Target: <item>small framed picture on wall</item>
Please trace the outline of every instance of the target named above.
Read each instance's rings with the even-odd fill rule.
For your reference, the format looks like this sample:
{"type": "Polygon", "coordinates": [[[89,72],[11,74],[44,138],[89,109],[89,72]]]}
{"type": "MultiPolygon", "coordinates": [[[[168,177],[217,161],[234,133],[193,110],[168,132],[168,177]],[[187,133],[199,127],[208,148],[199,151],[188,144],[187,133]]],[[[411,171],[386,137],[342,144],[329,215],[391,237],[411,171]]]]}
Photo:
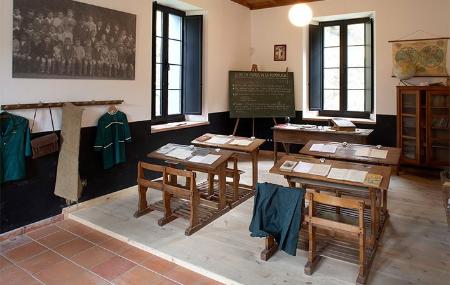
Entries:
{"type": "Polygon", "coordinates": [[[286,51],[286,46],[285,44],[283,45],[274,45],[274,61],[286,61],[286,57],[287,49],[286,51]]]}

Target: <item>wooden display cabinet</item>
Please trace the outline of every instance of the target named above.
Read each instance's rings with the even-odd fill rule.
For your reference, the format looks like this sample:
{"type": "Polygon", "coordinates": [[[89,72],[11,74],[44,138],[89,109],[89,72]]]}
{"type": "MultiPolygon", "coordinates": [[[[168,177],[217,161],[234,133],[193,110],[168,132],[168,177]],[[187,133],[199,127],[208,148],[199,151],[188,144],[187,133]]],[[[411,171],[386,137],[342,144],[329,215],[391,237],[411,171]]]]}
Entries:
{"type": "Polygon", "coordinates": [[[397,146],[402,148],[401,159],[402,164],[435,167],[450,166],[450,87],[444,86],[397,86],[397,107],[398,111],[397,122],[397,146]]]}

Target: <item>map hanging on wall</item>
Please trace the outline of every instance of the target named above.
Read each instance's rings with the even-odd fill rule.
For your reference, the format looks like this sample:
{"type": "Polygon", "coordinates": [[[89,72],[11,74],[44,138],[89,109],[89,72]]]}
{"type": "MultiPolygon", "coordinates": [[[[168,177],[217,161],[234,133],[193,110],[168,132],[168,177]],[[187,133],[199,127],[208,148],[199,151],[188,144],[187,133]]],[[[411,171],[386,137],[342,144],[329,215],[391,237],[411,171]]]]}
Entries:
{"type": "Polygon", "coordinates": [[[448,39],[426,39],[417,41],[411,40],[393,42],[392,54],[393,58],[393,65],[394,69],[399,63],[410,63],[414,64],[416,68],[414,77],[426,77],[433,76],[437,77],[442,76],[448,76],[446,65],[447,61],[447,49],[448,39]]]}

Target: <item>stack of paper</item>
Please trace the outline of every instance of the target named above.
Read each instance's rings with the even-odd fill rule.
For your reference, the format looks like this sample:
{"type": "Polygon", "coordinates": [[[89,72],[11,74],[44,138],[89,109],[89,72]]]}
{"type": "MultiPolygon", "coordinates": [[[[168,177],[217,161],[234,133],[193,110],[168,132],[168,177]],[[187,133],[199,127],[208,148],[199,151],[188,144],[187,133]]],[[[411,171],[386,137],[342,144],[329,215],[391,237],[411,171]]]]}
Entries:
{"type": "Polygon", "coordinates": [[[310,147],[310,151],[320,152],[329,153],[335,153],[337,149],[337,145],[335,144],[314,144],[310,147]]]}
{"type": "Polygon", "coordinates": [[[228,143],[231,145],[243,146],[247,146],[251,144],[252,142],[252,141],[245,139],[235,139],[228,143]]]}
{"type": "Polygon", "coordinates": [[[363,171],[350,169],[346,169],[332,168],[329,173],[327,177],[331,179],[341,180],[345,180],[355,182],[363,183],[365,180],[366,176],[368,172],[367,171],[363,171]]]}
{"type": "Polygon", "coordinates": [[[170,144],[167,144],[158,149],[156,152],[162,154],[166,154],[171,151],[175,149],[176,147],[176,145],[174,144],[168,143],[170,144]]]}
{"type": "Polygon", "coordinates": [[[321,164],[309,163],[300,161],[295,167],[293,170],[295,172],[312,174],[313,175],[326,176],[330,170],[331,166],[326,164],[321,164]]]}
{"type": "Polygon", "coordinates": [[[191,156],[192,156],[192,151],[186,148],[180,147],[178,147],[174,149],[166,154],[167,156],[175,158],[182,160],[184,160],[191,156]]]}
{"type": "Polygon", "coordinates": [[[360,148],[355,151],[355,156],[360,156],[376,158],[382,159],[386,159],[388,152],[388,150],[372,149],[368,147],[363,147],[365,148],[360,148]]]}
{"type": "Polygon", "coordinates": [[[207,164],[213,164],[216,160],[220,158],[220,155],[209,154],[205,156],[194,156],[190,159],[188,160],[191,162],[207,164]]]}
{"type": "Polygon", "coordinates": [[[212,138],[206,141],[207,143],[211,144],[215,144],[219,145],[220,144],[224,144],[228,143],[231,139],[229,137],[221,136],[213,136],[212,138]]]}
{"type": "Polygon", "coordinates": [[[338,119],[334,118],[336,119],[332,119],[332,122],[338,127],[353,127],[354,129],[355,125],[350,121],[345,119],[338,119]]]}

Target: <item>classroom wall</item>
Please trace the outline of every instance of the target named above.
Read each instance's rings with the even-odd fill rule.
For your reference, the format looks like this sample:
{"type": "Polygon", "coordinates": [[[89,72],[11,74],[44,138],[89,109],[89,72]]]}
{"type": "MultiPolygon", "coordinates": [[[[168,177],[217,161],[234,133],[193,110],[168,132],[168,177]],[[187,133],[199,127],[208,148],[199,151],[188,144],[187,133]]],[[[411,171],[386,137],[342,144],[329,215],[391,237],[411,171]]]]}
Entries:
{"type": "MultiPolygon", "coordinates": [[[[130,122],[151,120],[151,46],[152,0],[135,0],[131,1],[115,0],[78,0],[82,2],[138,15],[137,16],[136,76],[134,81],[107,80],[93,80],[31,79],[22,79],[12,78],[12,16],[13,0],[1,0],[0,5],[0,85],[0,104],[12,104],[40,102],[124,99],[125,103],[119,108],[126,113],[130,122]]],[[[190,0],[184,1],[197,7],[199,13],[204,14],[204,68],[203,111],[206,118],[208,113],[226,111],[228,107],[228,95],[227,90],[228,70],[248,68],[250,64],[250,12],[247,8],[227,0],[190,0]]],[[[87,107],[84,112],[82,126],[86,127],[96,125],[98,119],[108,108],[100,105],[99,107],[87,107]]],[[[48,111],[42,110],[38,114],[35,131],[46,131],[51,129],[48,111]]],[[[13,112],[30,119],[33,117],[34,110],[13,112]]],[[[59,129],[61,111],[57,109],[54,112],[56,128],[59,129]]]]}
{"type": "MultiPolygon", "coordinates": [[[[320,17],[363,12],[374,12],[375,18],[375,94],[376,100],[375,105],[377,114],[396,115],[396,98],[395,87],[398,83],[398,79],[391,77],[392,64],[391,59],[391,45],[387,41],[401,38],[416,31],[420,30],[440,36],[450,36],[450,0],[434,0],[430,1],[414,0],[328,0],[309,3],[315,17],[320,17]]],[[[258,65],[260,70],[270,70],[281,71],[287,68],[295,73],[296,110],[305,110],[307,93],[307,79],[308,35],[307,28],[297,28],[290,24],[288,17],[288,12],[291,6],[286,6],[270,9],[255,10],[251,12],[251,32],[252,38],[251,43],[252,51],[251,62],[258,65]],[[273,62],[273,48],[274,44],[287,44],[287,62],[273,62]]],[[[433,35],[420,32],[415,37],[433,37],[433,35]]],[[[416,82],[431,81],[420,77],[416,82]]],[[[449,57],[447,67],[450,72],[450,59],[449,57]]]]}
{"type": "MultiPolygon", "coordinates": [[[[248,69],[250,64],[250,12],[247,8],[227,0],[186,0],[184,4],[177,0],[160,0],[190,10],[190,14],[204,14],[203,112],[210,125],[154,134],[150,134],[151,84],[151,0],[79,0],[79,1],[135,14],[137,15],[137,32],[136,77],[135,81],[14,79],[11,72],[12,50],[12,12],[13,0],[0,0],[0,87],[0,104],[12,104],[44,101],[71,101],[124,99],[126,103],[118,107],[128,115],[132,137],[132,142],[126,145],[127,162],[107,170],[103,170],[101,154],[93,149],[97,120],[106,110],[107,106],[93,107],[86,107],[83,118],[80,145],[80,176],[88,182],[79,201],[84,201],[132,186],[136,184],[136,166],[138,161],[147,160],[146,154],[169,142],[185,144],[204,133],[229,133],[231,128],[228,116],[228,94],[227,87],[229,69],[248,69]]],[[[66,206],[65,201],[53,194],[56,175],[58,153],[36,159],[27,159],[26,179],[0,184],[0,233],[61,213],[61,209],[66,206]]],[[[48,111],[42,110],[38,115],[34,132],[49,131],[51,127],[48,111]]],[[[54,109],[56,129],[60,129],[60,110],[54,109]]],[[[34,110],[12,112],[32,119],[34,110]]],[[[34,133],[32,137],[40,137],[43,133],[34,133]]]]}

